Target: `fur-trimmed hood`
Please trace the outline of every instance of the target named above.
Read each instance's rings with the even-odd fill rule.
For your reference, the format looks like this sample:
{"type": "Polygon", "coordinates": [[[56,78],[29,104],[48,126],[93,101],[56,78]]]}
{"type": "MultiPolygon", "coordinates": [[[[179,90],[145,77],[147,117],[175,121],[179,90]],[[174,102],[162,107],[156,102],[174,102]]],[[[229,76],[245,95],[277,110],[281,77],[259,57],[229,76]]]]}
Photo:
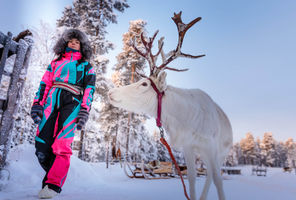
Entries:
{"type": "Polygon", "coordinates": [[[67,29],[69,30],[65,30],[61,37],[61,38],[58,39],[53,49],[55,54],[58,55],[64,54],[68,43],[72,38],[75,38],[79,40],[80,42],[80,52],[82,56],[82,59],[89,60],[92,54],[92,51],[89,40],[88,40],[86,35],[81,31],[77,29],[67,29]]]}

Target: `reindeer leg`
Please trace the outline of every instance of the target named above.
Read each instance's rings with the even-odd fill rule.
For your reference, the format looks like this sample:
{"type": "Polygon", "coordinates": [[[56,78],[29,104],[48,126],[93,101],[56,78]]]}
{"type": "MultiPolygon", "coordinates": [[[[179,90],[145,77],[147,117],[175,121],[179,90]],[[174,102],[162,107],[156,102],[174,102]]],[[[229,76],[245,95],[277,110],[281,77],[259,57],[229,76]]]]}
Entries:
{"type": "Polygon", "coordinates": [[[204,157],[206,158],[202,158],[206,165],[207,175],[205,184],[203,189],[202,194],[200,198],[200,200],[206,200],[210,185],[211,185],[213,179],[212,172],[213,170],[208,159],[208,156],[204,157]]]}
{"type": "Polygon", "coordinates": [[[218,194],[219,200],[225,200],[225,196],[223,188],[223,184],[222,180],[220,167],[219,162],[217,159],[216,160],[212,160],[213,172],[213,177],[214,183],[216,187],[218,194]]]}
{"type": "Polygon", "coordinates": [[[190,200],[196,200],[195,188],[196,174],[196,166],[195,162],[196,156],[192,151],[193,148],[185,147],[184,150],[184,155],[187,167],[187,175],[189,183],[190,195],[190,200]]]}

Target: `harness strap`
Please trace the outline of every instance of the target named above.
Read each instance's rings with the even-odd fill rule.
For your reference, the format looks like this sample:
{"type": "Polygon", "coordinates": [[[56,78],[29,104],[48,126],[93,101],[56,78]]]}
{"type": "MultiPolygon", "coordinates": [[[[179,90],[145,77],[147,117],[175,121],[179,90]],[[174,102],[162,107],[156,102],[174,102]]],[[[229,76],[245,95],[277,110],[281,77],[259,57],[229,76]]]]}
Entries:
{"type": "Polygon", "coordinates": [[[82,95],[83,93],[83,89],[81,87],[66,83],[62,82],[54,82],[53,86],[51,87],[60,88],[66,90],[72,93],[73,94],[78,95],[82,95]]]}
{"type": "Polygon", "coordinates": [[[178,165],[174,157],[170,147],[166,140],[165,141],[164,135],[164,131],[162,127],[161,118],[162,99],[162,98],[164,95],[164,91],[160,92],[153,81],[151,80],[153,79],[147,78],[150,80],[151,84],[151,85],[157,94],[158,103],[157,112],[157,116],[156,123],[159,129],[160,129],[160,133],[161,137],[160,140],[163,145],[167,148],[173,162],[176,168],[181,179],[184,191],[184,194],[187,199],[187,200],[191,200],[190,199],[188,195],[186,190],[186,186],[183,179],[182,174],[178,165]]]}
{"type": "Polygon", "coordinates": [[[162,98],[164,95],[164,91],[160,92],[153,81],[151,81],[153,80],[149,78],[149,79],[151,83],[151,85],[157,94],[158,104],[157,110],[157,114],[156,123],[158,127],[162,127],[161,118],[161,114],[162,102],[162,98]]]}
{"type": "Polygon", "coordinates": [[[181,179],[184,191],[184,194],[187,199],[190,200],[189,196],[188,195],[186,190],[186,186],[183,179],[181,171],[172,153],[171,149],[166,140],[162,137],[161,136],[160,141],[161,141],[163,145],[165,145],[168,150],[168,151],[175,166],[181,179]]]}

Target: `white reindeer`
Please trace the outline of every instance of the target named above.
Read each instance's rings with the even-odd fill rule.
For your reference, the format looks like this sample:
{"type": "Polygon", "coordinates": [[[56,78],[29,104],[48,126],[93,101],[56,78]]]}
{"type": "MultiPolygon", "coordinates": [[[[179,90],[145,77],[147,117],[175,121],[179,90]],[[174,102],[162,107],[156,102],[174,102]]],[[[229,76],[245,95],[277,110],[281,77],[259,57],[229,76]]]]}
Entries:
{"type": "Polygon", "coordinates": [[[182,89],[167,85],[165,69],[180,71],[185,71],[167,67],[167,64],[178,57],[198,58],[205,55],[194,56],[182,53],[181,48],[184,36],[188,29],[201,19],[200,17],[192,21],[188,24],[184,24],[181,19],[181,12],[174,15],[173,19],[177,26],[179,35],[179,41],[176,49],[172,51],[166,56],[163,52],[163,37],[159,41],[159,51],[155,56],[151,52],[152,44],[156,36],[157,32],[153,36],[147,40],[141,35],[142,42],[146,51],[144,52],[134,47],[137,52],[148,60],[150,67],[150,76],[130,85],[110,90],[109,97],[111,104],[129,111],[139,113],[144,113],[156,118],[160,121],[160,114],[159,105],[161,102],[161,123],[168,134],[170,139],[170,144],[174,147],[183,150],[188,171],[188,175],[190,194],[190,200],[196,200],[195,190],[196,168],[195,164],[196,156],[199,154],[201,158],[205,163],[207,168],[207,177],[200,199],[206,199],[212,179],[217,189],[219,200],[225,199],[220,168],[232,145],[233,138],[231,125],[226,115],[223,111],[206,93],[199,89],[182,89]],[[161,54],[163,62],[158,68],[155,64],[156,59],[159,54],[161,54]],[[162,102],[158,101],[158,94],[164,92],[162,102]],[[155,83],[156,89],[152,88],[155,83]]]}

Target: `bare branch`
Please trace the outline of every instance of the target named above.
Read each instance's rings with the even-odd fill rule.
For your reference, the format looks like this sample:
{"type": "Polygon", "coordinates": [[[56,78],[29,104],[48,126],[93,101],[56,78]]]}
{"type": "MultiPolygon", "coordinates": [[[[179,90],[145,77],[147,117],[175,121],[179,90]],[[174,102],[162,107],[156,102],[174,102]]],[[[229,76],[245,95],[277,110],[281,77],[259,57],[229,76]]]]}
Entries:
{"type": "Polygon", "coordinates": [[[146,55],[137,48],[133,42],[132,46],[138,54],[139,54],[143,57],[146,58],[146,55]]]}
{"type": "Polygon", "coordinates": [[[190,69],[187,68],[183,69],[179,69],[167,67],[166,67],[163,69],[168,69],[169,70],[181,72],[187,71],[190,69]]]}
{"type": "Polygon", "coordinates": [[[145,49],[147,49],[147,41],[145,39],[143,34],[145,33],[143,31],[140,36],[141,36],[141,40],[143,45],[144,45],[145,49]]]}
{"type": "Polygon", "coordinates": [[[192,58],[193,59],[203,57],[206,55],[204,54],[195,56],[193,55],[182,53],[181,52],[180,57],[192,58]]]}
{"type": "Polygon", "coordinates": [[[163,49],[164,42],[163,41],[164,37],[162,37],[158,42],[158,47],[159,49],[157,53],[153,56],[154,58],[155,64],[157,61],[157,59],[160,53],[161,53],[162,58],[163,62],[165,59],[163,49]]]}
{"type": "Polygon", "coordinates": [[[161,54],[163,64],[164,63],[166,58],[165,54],[164,53],[163,49],[164,41],[163,43],[164,37],[161,37],[158,41],[158,45],[159,51],[161,54]]]}

